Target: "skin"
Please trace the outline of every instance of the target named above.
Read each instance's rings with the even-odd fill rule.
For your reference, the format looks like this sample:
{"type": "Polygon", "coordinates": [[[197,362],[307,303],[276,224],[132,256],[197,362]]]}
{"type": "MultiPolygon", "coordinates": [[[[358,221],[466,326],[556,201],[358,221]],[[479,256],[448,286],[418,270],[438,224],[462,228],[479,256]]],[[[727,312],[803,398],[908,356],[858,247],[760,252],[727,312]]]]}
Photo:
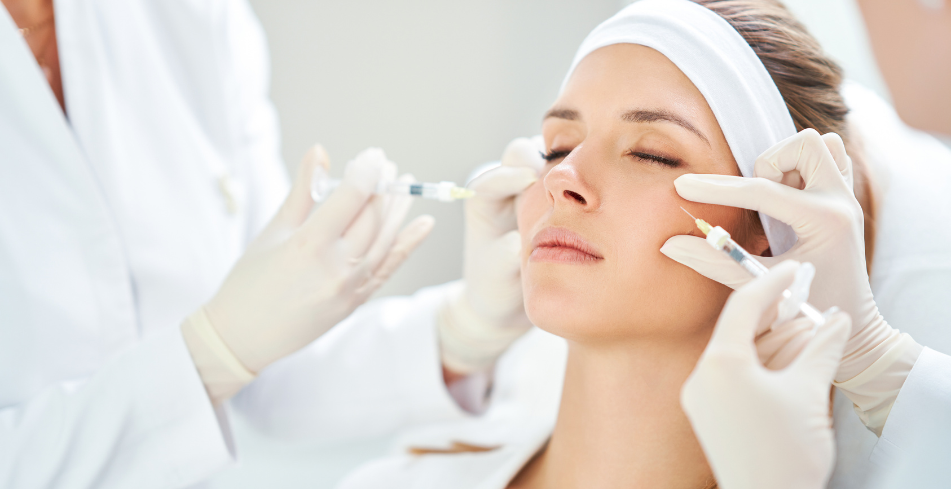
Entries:
{"type": "MultiPolygon", "coordinates": [[[[665,257],[658,250],[671,235],[700,234],[680,207],[732,232],[745,222],[738,209],[689,202],[678,196],[672,182],[683,173],[740,174],[713,113],[698,90],[678,68],[660,53],[642,46],[624,44],[601,48],[582,60],[542,125],[548,156],[570,155],[550,161],[540,181],[525,191],[518,202],[518,225],[522,240],[522,273],[526,311],[535,325],[569,340],[569,355],[562,401],[555,430],[549,443],[510,485],[515,488],[624,487],[702,488],[712,480],[712,473],[679,403],[679,390],[705,347],[730,290],[665,257]],[[553,226],[574,231],[594,247],[601,258],[568,263],[543,260],[531,244],[540,231],[553,226]],[[646,110],[674,116],[679,123],[643,116],[646,110]],[[641,111],[640,117],[630,117],[631,111],[641,111]]],[[[768,245],[763,236],[740,243],[761,254],[768,245]]]]}
{"type": "MultiPolygon", "coordinates": [[[[27,34],[24,38],[36,59],[40,64],[49,84],[61,107],[65,111],[65,104],[58,53],[55,24],[51,22],[46,24],[27,34]]],[[[28,28],[40,24],[53,17],[54,11],[52,0],[1,0],[13,20],[19,28],[28,28]]]]}
{"type": "Polygon", "coordinates": [[[860,0],[859,4],[879,67],[890,90],[896,110],[906,123],[923,130],[951,136],[951,2],[946,0],[943,9],[937,10],[925,7],[917,0],[860,0]]]}

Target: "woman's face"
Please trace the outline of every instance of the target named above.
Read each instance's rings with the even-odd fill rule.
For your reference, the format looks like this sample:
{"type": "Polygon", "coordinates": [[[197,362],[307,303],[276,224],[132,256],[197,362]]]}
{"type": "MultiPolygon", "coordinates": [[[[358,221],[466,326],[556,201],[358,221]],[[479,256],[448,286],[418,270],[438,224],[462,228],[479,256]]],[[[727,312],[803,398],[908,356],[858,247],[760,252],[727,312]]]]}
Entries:
{"type": "Polygon", "coordinates": [[[715,117],[701,94],[679,69],[658,51],[638,45],[620,44],[601,48],[584,58],[544,120],[543,131],[549,161],[540,180],[524,192],[518,203],[518,225],[522,240],[522,279],[527,313],[536,326],[575,341],[613,341],[645,337],[677,341],[686,338],[706,338],[730,290],[665,257],[659,250],[668,238],[682,234],[702,236],[682,209],[733,232],[744,217],[739,209],[693,203],[683,199],[675,192],[674,179],[686,173],[740,174],[715,117]]]}

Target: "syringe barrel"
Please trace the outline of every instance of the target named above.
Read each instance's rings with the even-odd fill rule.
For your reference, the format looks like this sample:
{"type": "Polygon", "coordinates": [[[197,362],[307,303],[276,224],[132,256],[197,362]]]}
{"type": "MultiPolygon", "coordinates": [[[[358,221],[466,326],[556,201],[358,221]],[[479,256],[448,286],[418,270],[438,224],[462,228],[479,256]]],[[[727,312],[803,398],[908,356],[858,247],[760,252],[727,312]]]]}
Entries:
{"type": "Polygon", "coordinates": [[[728,238],[720,249],[732,259],[755,277],[758,277],[768,273],[768,269],[730,238],[728,238]]]}
{"type": "Polygon", "coordinates": [[[813,323],[815,327],[821,326],[825,324],[826,320],[826,316],[813,306],[808,303],[804,302],[800,304],[799,310],[805,317],[809,318],[813,323]]]}
{"type": "MultiPolygon", "coordinates": [[[[375,191],[376,194],[392,194],[407,195],[446,202],[453,201],[452,191],[455,187],[454,182],[442,182],[436,183],[418,182],[380,181],[375,191]]],[[[315,202],[321,202],[328,197],[330,193],[340,185],[340,179],[322,178],[314,178],[311,184],[311,195],[315,202]]]]}

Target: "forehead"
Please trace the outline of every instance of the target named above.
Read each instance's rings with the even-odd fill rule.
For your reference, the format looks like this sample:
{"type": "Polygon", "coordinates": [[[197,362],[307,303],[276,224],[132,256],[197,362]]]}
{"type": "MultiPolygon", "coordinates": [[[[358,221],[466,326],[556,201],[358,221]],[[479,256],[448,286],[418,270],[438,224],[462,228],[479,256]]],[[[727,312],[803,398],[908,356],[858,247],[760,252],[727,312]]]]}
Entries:
{"type": "Polygon", "coordinates": [[[704,132],[726,143],[715,117],[703,96],[686,75],[664,55],[649,47],[631,44],[616,44],[597,49],[582,59],[574,71],[555,105],[568,106],[594,117],[596,112],[603,111],[614,117],[617,113],[632,108],[661,109],[686,117],[704,132]]]}

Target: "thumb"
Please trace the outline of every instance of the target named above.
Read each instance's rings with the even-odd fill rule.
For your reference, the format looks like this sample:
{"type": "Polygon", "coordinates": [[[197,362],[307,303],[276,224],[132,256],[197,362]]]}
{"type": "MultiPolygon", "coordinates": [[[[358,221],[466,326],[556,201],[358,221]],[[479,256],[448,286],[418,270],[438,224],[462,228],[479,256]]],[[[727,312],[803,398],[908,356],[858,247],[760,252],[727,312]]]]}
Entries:
{"type": "Polygon", "coordinates": [[[329,167],[329,157],[321,144],[315,144],[305,154],[299,166],[291,189],[275,218],[275,222],[290,228],[295,228],[301,225],[309,215],[314,203],[311,193],[311,183],[315,172],[325,172],[329,167]]]}
{"type": "Polygon", "coordinates": [[[692,269],[706,277],[735,289],[751,280],[750,274],[728,257],[712,247],[702,238],[685,235],[677,235],[668,239],[660,250],[666,256],[692,269]]]}
{"type": "Polygon", "coordinates": [[[788,286],[792,283],[799,264],[793,261],[786,261],[776,266],[767,274],[757,278],[731,294],[716,324],[707,348],[707,352],[720,351],[729,351],[751,356],[755,356],[754,343],[755,331],[765,313],[788,286]]]}
{"type": "Polygon", "coordinates": [[[830,316],[824,325],[818,327],[816,335],[805,347],[801,355],[789,367],[803,372],[806,378],[831,384],[838,369],[843,355],[844,347],[851,330],[851,318],[846,312],[838,312],[830,316]]]}

